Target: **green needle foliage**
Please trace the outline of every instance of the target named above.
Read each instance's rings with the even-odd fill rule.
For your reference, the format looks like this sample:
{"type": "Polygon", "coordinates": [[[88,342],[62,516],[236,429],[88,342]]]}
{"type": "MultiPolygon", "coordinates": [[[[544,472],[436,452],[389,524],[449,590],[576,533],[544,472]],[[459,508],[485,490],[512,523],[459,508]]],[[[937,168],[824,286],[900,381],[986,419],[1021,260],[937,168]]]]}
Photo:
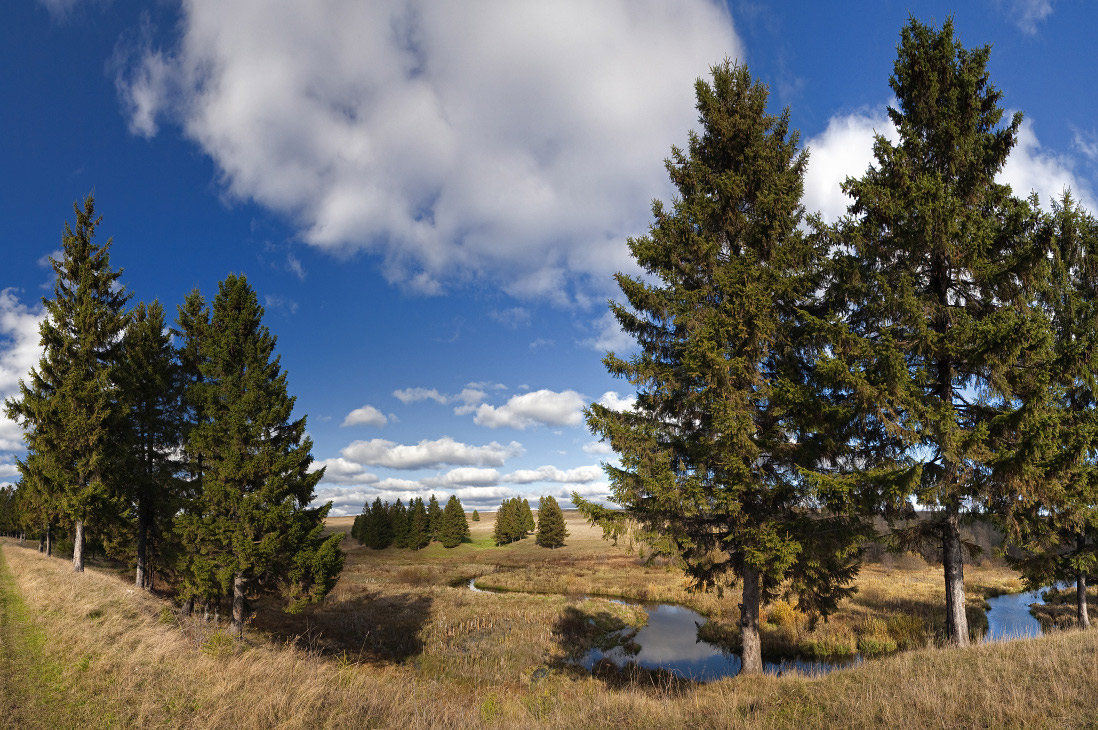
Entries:
{"type": "Polygon", "coordinates": [[[480,522],[480,517],[479,513],[475,508],[472,514],[472,521],[476,522],[480,522]]]}
{"type": "Polygon", "coordinates": [[[1050,362],[1052,400],[1047,422],[1032,438],[1040,451],[1040,477],[1017,482],[996,497],[996,511],[1004,515],[1008,536],[1019,550],[1008,552],[1007,557],[1034,589],[1069,580],[1076,583],[1078,626],[1090,626],[1086,600],[1087,579],[1098,567],[1098,391],[1094,354],[1098,349],[1098,223],[1067,195],[1054,203],[1052,213],[1044,217],[1038,234],[1042,249],[1049,254],[1051,273],[1041,299],[1053,328],[1055,339],[1054,357],[1050,362]]]}
{"type": "Polygon", "coordinates": [[[434,494],[431,494],[427,505],[428,531],[430,540],[439,540],[439,531],[441,527],[442,513],[443,511],[438,502],[434,494]]]}
{"type": "Polygon", "coordinates": [[[109,261],[110,240],[101,245],[93,242],[100,217],[96,217],[92,195],[87,197],[82,208],[74,204],[75,226],[64,225],[61,257],[49,259],[56,276],[53,298],[43,298],[47,314],[40,327],[43,356],[27,382],[20,381],[20,395],[6,402],[7,416],[22,423],[29,456],[20,465],[25,482],[44,495],[41,517],[48,524],[56,513],[75,528],[73,570],[83,572],[86,526],[92,524],[101,527],[114,521],[123,511],[116,476],[122,471],[123,451],[119,437],[125,406],[117,384],[120,341],[129,319],[125,309],[130,294],[117,283],[122,272],[112,269],[109,261]]]}
{"type": "MultiPolygon", "coordinates": [[[[623,330],[635,339],[640,350],[628,361],[610,352],[603,361],[611,374],[627,379],[638,389],[635,409],[619,412],[594,402],[587,411],[587,424],[620,455],[621,467],[607,465],[613,499],[645,534],[671,539],[697,588],[722,588],[738,577],[742,582],[741,629],[744,673],[762,672],[759,624],[760,601],[785,587],[798,593],[803,608],[827,614],[850,591],[864,528],[858,520],[820,509],[833,496],[817,492],[800,470],[818,466],[821,440],[804,422],[818,410],[809,380],[813,355],[802,317],[819,287],[820,250],[800,232],[805,155],[797,150],[798,134],[790,133],[788,114],[767,114],[767,87],[753,82],[746,68],[726,61],[712,69],[712,84],[698,80],[696,90],[700,132],[690,134],[687,151],[674,148],[665,166],[678,192],[670,209],[656,201],[649,235],[629,240],[630,251],[647,277],[616,276],[628,305],[611,302],[611,309],[623,330]]],[[[597,512],[576,496],[577,505],[591,517],[597,512]]],[[[842,507],[849,495],[839,494],[835,502],[842,507]]]]}
{"type": "Polygon", "coordinates": [[[834,230],[835,265],[830,293],[839,324],[832,333],[834,354],[845,366],[844,390],[856,404],[861,436],[893,464],[878,474],[882,500],[900,512],[914,500],[934,514],[900,536],[905,540],[932,540],[942,547],[946,588],[948,640],[958,644],[968,643],[959,524],[971,509],[985,502],[994,484],[1001,489],[1033,478],[1034,434],[1045,420],[1049,331],[1043,315],[1034,305],[1036,285],[1043,275],[1044,257],[1032,238],[1033,218],[1029,206],[995,181],[1016,141],[1021,114],[1002,127],[1001,92],[990,84],[987,69],[990,48],[965,49],[954,37],[951,19],[938,30],[911,19],[902,30],[891,86],[899,106],[888,111],[900,137],[895,144],[878,134],[874,148],[875,163],[861,178],[848,180],[842,188],[853,199],[848,216],[834,230]]]}
{"type": "Polygon", "coordinates": [[[323,471],[310,472],[312,442],[305,434],[305,418],[291,419],[295,399],[287,394],[286,376],[274,354],[275,339],[261,322],[262,310],[245,277],[231,275],[219,285],[206,335],[201,345],[201,399],[203,419],[189,431],[186,447],[192,459],[201,454],[203,469],[199,510],[180,516],[189,549],[204,559],[221,595],[233,595],[232,622],[238,634],[243,628],[246,596],[281,589],[292,610],[323,597],[333,586],[344,561],[339,545],[342,534],[323,537],[323,520],[330,507],[308,508],[323,471]]]}
{"type": "Polygon", "coordinates": [[[525,517],[523,513],[522,500],[516,497],[502,502],[497,512],[493,533],[493,538],[498,546],[508,544],[525,538],[527,534],[525,517]]]}
{"type": "Polygon", "coordinates": [[[128,412],[126,421],[128,467],[125,488],[135,524],[135,586],[147,589],[151,587],[152,564],[171,550],[167,545],[171,537],[173,517],[182,506],[181,481],[176,478],[177,464],[172,458],[180,443],[181,431],[180,382],[171,340],[165,326],[164,309],[155,301],[148,305],[141,303],[135,308],[123,339],[120,378],[128,412]]]}
{"type": "Polygon", "coordinates": [[[542,547],[553,548],[562,547],[568,534],[566,527],[563,513],[554,497],[550,496],[544,496],[540,498],[535,540],[538,545],[542,547]]]}
{"type": "Polygon", "coordinates": [[[454,494],[449,499],[442,514],[439,531],[439,539],[445,548],[452,548],[470,539],[470,532],[463,508],[458,498],[454,494]]]}
{"type": "Polygon", "coordinates": [[[525,533],[531,533],[535,531],[536,527],[532,511],[528,500],[524,498],[521,502],[521,508],[522,526],[525,533]]]}

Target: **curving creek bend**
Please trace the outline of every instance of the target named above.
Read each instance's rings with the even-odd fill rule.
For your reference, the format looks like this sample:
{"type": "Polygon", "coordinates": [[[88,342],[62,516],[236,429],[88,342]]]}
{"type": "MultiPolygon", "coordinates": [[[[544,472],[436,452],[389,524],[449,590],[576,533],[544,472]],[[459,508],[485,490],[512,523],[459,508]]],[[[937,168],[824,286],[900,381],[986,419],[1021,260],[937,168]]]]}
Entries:
{"type": "MultiPolygon", "coordinates": [[[[589,672],[602,660],[608,660],[620,668],[631,663],[647,669],[662,669],[687,679],[703,682],[736,675],[740,670],[740,656],[697,638],[697,629],[708,620],[699,613],[680,605],[611,599],[623,604],[643,607],[648,613],[648,623],[638,631],[630,643],[640,647],[638,654],[628,653],[620,646],[606,651],[594,648],[579,661],[589,672]]],[[[1001,595],[987,599],[989,628],[984,640],[995,641],[1041,635],[1040,623],[1029,613],[1029,604],[1042,602],[1040,591],[1001,595]]],[[[852,666],[862,661],[860,657],[837,661],[787,658],[779,660],[767,660],[764,656],[764,671],[776,674],[792,669],[808,674],[822,674],[837,669],[852,666]]],[[[468,588],[475,592],[497,592],[475,586],[476,577],[468,580],[468,588]]]]}

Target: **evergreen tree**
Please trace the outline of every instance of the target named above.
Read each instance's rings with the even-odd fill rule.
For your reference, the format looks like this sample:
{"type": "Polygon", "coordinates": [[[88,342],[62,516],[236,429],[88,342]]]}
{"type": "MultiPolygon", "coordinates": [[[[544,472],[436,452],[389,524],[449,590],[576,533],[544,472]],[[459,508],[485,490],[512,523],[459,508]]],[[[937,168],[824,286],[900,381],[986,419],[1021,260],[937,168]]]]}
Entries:
{"type": "MultiPolygon", "coordinates": [[[[116,382],[120,340],[127,324],[126,303],[131,295],[117,283],[122,272],[111,269],[109,258],[110,240],[101,246],[93,241],[100,218],[95,214],[93,197],[88,195],[82,208],[75,204],[75,228],[66,222],[60,259],[49,258],[56,277],[53,299],[43,299],[47,314],[40,327],[43,356],[27,382],[20,381],[20,395],[6,401],[7,416],[22,423],[29,452],[36,454],[48,479],[38,481],[56,491],[55,497],[60,513],[75,527],[73,570],[83,573],[86,525],[109,522],[121,513],[116,475],[120,472],[123,450],[118,438],[124,413],[116,382]]],[[[24,474],[24,478],[36,479],[35,474],[24,474]]]]}
{"type": "Polygon", "coordinates": [[[481,521],[480,520],[479,512],[475,509],[474,510],[472,514],[472,521],[477,522],[481,521]]]}
{"type": "Polygon", "coordinates": [[[198,544],[187,546],[207,556],[224,595],[232,594],[232,624],[238,636],[243,632],[246,596],[282,588],[292,610],[323,597],[334,584],[344,561],[339,545],[342,534],[323,537],[323,520],[331,506],[308,508],[323,471],[310,472],[312,442],[305,434],[305,418],[291,419],[295,399],[287,394],[286,376],[274,354],[275,339],[261,322],[262,310],[245,278],[231,275],[219,285],[218,296],[214,299],[202,365],[205,419],[189,432],[187,450],[204,458],[200,516],[185,514],[179,518],[188,523],[188,533],[198,544]]]}
{"type": "Polygon", "coordinates": [[[427,507],[428,525],[428,531],[430,540],[438,540],[441,527],[442,514],[442,510],[434,494],[431,493],[427,507]]]}
{"type": "Polygon", "coordinates": [[[376,498],[371,511],[372,524],[376,525],[377,535],[375,544],[371,545],[374,549],[385,549],[394,543],[394,530],[392,518],[392,511],[388,503],[382,504],[380,498],[376,498]]]}
{"type": "Polygon", "coordinates": [[[831,294],[840,317],[832,351],[848,365],[846,388],[859,400],[858,422],[875,426],[876,453],[886,454],[895,467],[880,482],[885,503],[910,508],[912,498],[934,515],[897,534],[904,540],[930,540],[942,546],[948,639],[959,646],[968,642],[960,526],[971,510],[986,501],[991,484],[1018,483],[1030,468],[1027,441],[1038,423],[1048,383],[1039,364],[1048,360],[1049,335],[1043,316],[1031,305],[1044,256],[1031,239],[1031,214],[1027,205],[995,180],[1016,141],[1021,113],[1002,128],[1001,92],[990,84],[987,71],[989,46],[968,50],[954,39],[951,19],[938,30],[911,19],[902,31],[891,86],[899,105],[888,113],[900,136],[896,145],[877,135],[874,148],[875,164],[861,178],[847,180],[843,189],[852,199],[849,216],[839,224],[833,244],[839,252],[831,294]]]}
{"type": "Polygon", "coordinates": [[[128,409],[127,428],[128,461],[126,492],[135,521],[135,586],[146,589],[151,588],[151,559],[165,553],[163,546],[171,534],[174,515],[182,507],[176,476],[177,465],[172,458],[180,443],[181,423],[179,379],[176,368],[175,355],[165,324],[163,307],[155,300],[151,305],[139,304],[133,312],[122,342],[120,380],[124,401],[128,409]]]}
{"type": "Polygon", "coordinates": [[[522,506],[522,500],[517,497],[503,501],[496,515],[496,519],[493,531],[493,536],[497,545],[502,545],[517,541],[526,537],[525,523],[522,506]]]}
{"type": "Polygon", "coordinates": [[[1007,560],[1021,572],[1032,589],[1068,581],[1076,583],[1076,617],[1081,629],[1090,625],[1086,596],[1087,582],[1098,566],[1098,391],[1093,353],[1098,347],[1098,223],[1067,195],[1053,203],[1053,212],[1043,218],[1038,237],[1050,263],[1050,275],[1041,299],[1054,331],[1054,357],[1049,363],[1052,394],[1048,422],[1031,440],[1039,449],[1039,476],[1015,482],[996,496],[995,507],[1005,519],[1007,536],[1018,549],[1006,552],[1007,560]]]}
{"type": "MultiPolygon", "coordinates": [[[[746,67],[726,62],[713,68],[712,85],[700,79],[695,86],[701,131],[689,135],[688,150],[673,149],[666,166],[678,193],[670,210],[656,201],[649,235],[629,240],[629,249],[647,277],[616,276],[629,305],[610,302],[620,327],[637,341],[639,352],[627,361],[610,352],[603,361],[611,374],[628,379],[638,389],[635,408],[618,412],[594,402],[587,411],[588,426],[620,455],[621,467],[607,465],[613,500],[652,539],[666,538],[674,545],[696,587],[722,589],[738,578],[742,584],[741,625],[743,673],[762,672],[759,614],[761,601],[784,589],[797,594],[799,604],[826,614],[851,590],[864,525],[842,515],[840,498],[818,491],[802,470],[817,467],[822,443],[809,417],[818,411],[809,381],[814,355],[803,318],[820,286],[820,249],[800,232],[805,155],[797,150],[797,133],[790,133],[788,111],[776,117],[767,113],[767,88],[752,81],[746,67]]],[[[597,513],[577,495],[573,499],[591,520],[597,513]]]]}
{"type": "Polygon", "coordinates": [[[392,526],[393,538],[392,544],[398,548],[405,548],[409,547],[410,528],[408,512],[399,497],[389,510],[389,522],[392,526]]]}
{"type": "Polygon", "coordinates": [[[539,505],[537,530],[535,539],[537,544],[542,547],[552,548],[563,547],[565,539],[569,534],[566,528],[563,513],[554,497],[550,495],[541,497],[539,505]]]}
{"type": "Polygon", "coordinates": [[[409,534],[407,547],[416,550],[426,547],[430,542],[428,513],[421,498],[417,497],[412,501],[409,513],[409,534]]]}
{"type": "Polygon", "coordinates": [[[445,548],[452,548],[470,539],[470,532],[463,508],[456,495],[452,495],[449,499],[440,520],[439,539],[445,548]]]}
{"type": "Polygon", "coordinates": [[[524,534],[526,534],[534,532],[536,528],[535,521],[528,500],[524,498],[521,502],[521,511],[522,527],[524,534]]]}
{"type": "Polygon", "coordinates": [[[363,513],[355,516],[350,533],[350,536],[361,544],[364,544],[362,533],[364,519],[368,518],[369,514],[369,506],[365,505],[363,513]]]}

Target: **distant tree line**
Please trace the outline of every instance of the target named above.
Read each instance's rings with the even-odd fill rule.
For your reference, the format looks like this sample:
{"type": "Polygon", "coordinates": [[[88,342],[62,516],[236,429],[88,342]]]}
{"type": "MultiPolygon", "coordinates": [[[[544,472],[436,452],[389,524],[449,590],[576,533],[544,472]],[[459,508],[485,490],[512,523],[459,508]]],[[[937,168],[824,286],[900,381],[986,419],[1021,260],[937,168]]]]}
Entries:
{"type": "Polygon", "coordinates": [[[989,47],[966,49],[954,36],[952,19],[937,29],[912,18],[902,30],[892,78],[894,139],[877,132],[872,166],[841,186],[850,201],[847,215],[832,225],[806,213],[802,202],[807,158],[787,112],[769,113],[767,88],[729,60],[695,85],[699,126],[665,163],[676,193],[669,205],[656,201],[649,233],[628,241],[642,275],[616,275],[625,301],[610,303],[619,326],[638,343],[628,360],[609,352],[604,361],[609,372],[637,386],[635,407],[617,411],[595,402],[587,409],[587,423],[621,458],[606,468],[619,512],[572,498],[611,537],[627,528],[676,552],[697,588],[739,584],[743,672],[762,672],[758,606],[783,595],[807,613],[826,616],[852,591],[864,543],[875,536],[873,518],[885,519],[890,543],[899,550],[934,543],[942,556],[947,640],[961,646],[971,639],[965,608],[961,525],[984,515],[997,521],[1013,548],[1008,556],[1034,587],[1065,579],[1077,583],[1079,625],[1087,627],[1086,583],[1098,567],[1098,279],[1098,223],[1067,192],[1045,213],[1035,196],[1020,198],[997,178],[1018,138],[1022,114],[1003,120],[1002,95],[988,80],[989,47]]]}
{"type": "Polygon", "coordinates": [[[175,594],[189,611],[196,601],[215,611],[230,607],[234,630],[242,630],[248,597],[278,591],[292,610],[324,597],[342,570],[341,535],[324,536],[322,522],[331,505],[309,508],[323,470],[312,471],[311,440],[305,435],[305,417],[293,418],[294,403],[256,296],[244,276],[228,275],[209,304],[197,289],[187,295],[170,330],[159,301],[128,308],[131,297],[109,259],[110,243],[94,241],[99,222],[91,196],[75,209],[75,225],[66,224],[60,254],[50,259],[57,280],[40,329],[43,356],[4,410],[23,427],[27,454],[17,461],[20,478],[15,486],[0,491],[0,530],[40,540],[41,549],[49,555],[60,538],[72,547],[73,571],[82,572],[89,547],[133,564],[138,588],[160,587],[175,594]]]}
{"type": "Polygon", "coordinates": [[[445,548],[452,548],[470,539],[470,531],[463,507],[455,495],[450,496],[445,508],[441,508],[436,498],[432,493],[427,504],[419,497],[413,498],[407,507],[398,498],[393,505],[376,498],[372,505],[367,503],[352,525],[351,536],[367,547],[380,550],[391,546],[416,550],[422,549],[434,541],[440,541],[445,548]]]}

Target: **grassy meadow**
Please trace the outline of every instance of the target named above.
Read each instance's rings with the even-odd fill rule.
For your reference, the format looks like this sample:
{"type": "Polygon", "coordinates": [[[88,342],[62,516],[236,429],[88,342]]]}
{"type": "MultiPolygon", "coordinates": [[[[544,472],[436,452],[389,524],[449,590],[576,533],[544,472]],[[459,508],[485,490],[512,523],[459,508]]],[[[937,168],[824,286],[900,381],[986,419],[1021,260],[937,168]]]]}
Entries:
{"type": "MultiPolygon", "coordinates": [[[[94,570],[75,576],[66,560],[48,558],[9,539],[3,542],[0,592],[0,727],[362,728],[793,727],[1081,727],[1098,714],[1098,632],[1060,632],[1037,639],[953,649],[934,648],[943,624],[941,573],[911,555],[865,566],[857,592],[830,621],[810,628],[791,606],[781,601],[765,608],[764,648],[839,656],[855,651],[887,655],[823,677],[737,677],[699,686],[656,673],[589,675],[568,662],[618,628],[644,622],[644,611],[585,594],[685,603],[710,617],[710,635],[733,636],[735,597],[689,593],[677,571],[666,565],[646,565],[634,554],[601,541],[601,533],[567,512],[570,536],[564,549],[542,550],[530,539],[498,549],[491,544],[492,514],[470,523],[474,541],[448,551],[436,543],[421,551],[369,550],[345,540],[348,557],[343,576],[326,602],[292,617],[267,600],[257,603],[245,640],[235,644],[215,622],[179,616],[171,602],[135,591],[117,570],[94,570]],[[474,593],[465,586],[475,576],[478,586],[510,591],[474,593]]],[[[1022,587],[1010,570],[993,566],[966,566],[970,616],[979,621],[985,596],[1022,587]]],[[[349,531],[351,518],[333,518],[328,528],[349,531]]]]}

